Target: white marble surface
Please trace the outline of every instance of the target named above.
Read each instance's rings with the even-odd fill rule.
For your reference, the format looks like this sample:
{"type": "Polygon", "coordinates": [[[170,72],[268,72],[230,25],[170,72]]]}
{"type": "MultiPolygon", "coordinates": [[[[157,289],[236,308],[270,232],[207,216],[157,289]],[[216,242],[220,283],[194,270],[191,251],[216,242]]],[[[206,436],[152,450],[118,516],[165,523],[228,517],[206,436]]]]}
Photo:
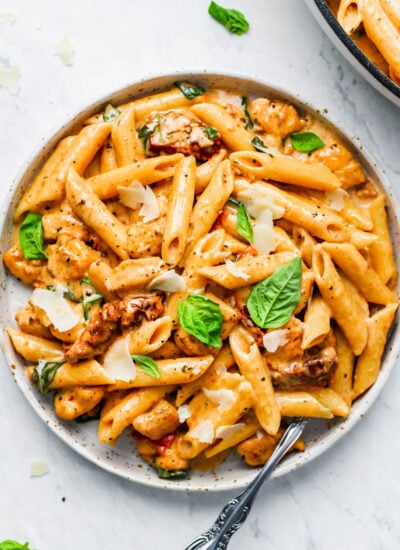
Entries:
{"type": "MultiPolygon", "coordinates": [[[[0,0],[0,10],[12,10],[18,15],[15,24],[0,24],[0,66],[18,63],[21,74],[19,94],[0,88],[0,180],[3,191],[8,188],[25,157],[50,131],[83,104],[148,74],[190,68],[234,71],[260,77],[298,93],[343,122],[362,139],[386,170],[394,185],[398,184],[400,163],[399,159],[400,111],[358,76],[323,34],[301,0],[229,0],[225,5],[243,10],[251,23],[251,32],[241,37],[231,35],[207,16],[208,0],[70,0],[0,0]],[[66,67],[54,53],[54,44],[67,34],[76,49],[73,66],[66,67]]],[[[30,409],[1,359],[0,375],[0,540],[11,538],[29,542],[37,550],[101,549],[144,550],[148,548],[181,549],[198,533],[209,526],[230,493],[176,493],[150,489],[119,479],[88,463],[56,438],[30,409]],[[29,478],[30,460],[37,458],[47,461],[51,472],[40,478],[29,478]]],[[[365,418],[329,452],[294,474],[268,483],[262,490],[247,523],[232,540],[230,548],[250,550],[269,548],[276,550],[394,550],[400,547],[400,478],[399,473],[400,431],[400,371],[395,368],[381,395],[365,418]]]]}

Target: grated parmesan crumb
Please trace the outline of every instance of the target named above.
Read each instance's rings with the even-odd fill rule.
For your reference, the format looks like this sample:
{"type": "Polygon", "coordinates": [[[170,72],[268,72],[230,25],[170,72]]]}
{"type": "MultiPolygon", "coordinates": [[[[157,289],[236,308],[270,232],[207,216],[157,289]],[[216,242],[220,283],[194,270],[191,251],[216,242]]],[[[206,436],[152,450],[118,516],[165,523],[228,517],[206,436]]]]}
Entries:
{"type": "Polygon", "coordinates": [[[68,66],[72,66],[74,61],[75,49],[72,43],[66,34],[59,42],[55,44],[55,55],[58,55],[61,59],[64,65],[68,66]]]}
{"type": "Polygon", "coordinates": [[[8,67],[0,66],[0,87],[3,87],[9,90],[11,94],[18,94],[20,90],[20,75],[21,77],[19,66],[15,64],[8,67]]]}
{"type": "Polygon", "coordinates": [[[43,460],[32,460],[30,463],[30,477],[40,477],[48,473],[49,472],[48,463],[43,460]]]}

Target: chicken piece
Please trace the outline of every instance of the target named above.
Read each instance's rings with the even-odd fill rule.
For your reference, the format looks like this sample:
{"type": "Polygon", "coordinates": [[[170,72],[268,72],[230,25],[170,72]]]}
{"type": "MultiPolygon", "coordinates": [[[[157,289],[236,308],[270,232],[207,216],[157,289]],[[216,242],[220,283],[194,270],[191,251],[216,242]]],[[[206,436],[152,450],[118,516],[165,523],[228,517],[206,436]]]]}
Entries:
{"type": "MultiPolygon", "coordinates": [[[[260,466],[266,463],[271,456],[278,442],[283,434],[284,430],[280,429],[277,435],[272,435],[262,432],[244,441],[238,445],[236,449],[238,453],[247,464],[251,466],[260,466]]],[[[299,440],[292,446],[291,450],[295,450],[304,451],[305,447],[303,440],[299,440]]]]}
{"type": "Polygon", "coordinates": [[[266,133],[284,138],[291,133],[299,131],[304,127],[304,123],[294,107],[282,101],[276,100],[271,100],[264,98],[260,98],[250,102],[248,109],[250,115],[254,123],[259,125],[266,133]]]}
{"type": "Polygon", "coordinates": [[[105,388],[100,386],[77,386],[70,388],[63,388],[57,391],[54,398],[54,405],[56,414],[61,418],[68,421],[72,420],[92,410],[96,407],[103,398],[105,394],[105,388]]]}
{"type": "Polygon", "coordinates": [[[16,321],[19,327],[23,332],[37,336],[45,338],[51,338],[52,336],[51,332],[48,325],[43,323],[43,316],[40,314],[41,310],[35,306],[29,305],[19,309],[15,315],[16,321]]]}
{"type": "Polygon", "coordinates": [[[170,403],[166,400],[162,399],[151,409],[148,412],[138,415],[133,422],[134,429],[138,432],[152,440],[158,440],[167,435],[176,431],[180,424],[177,409],[170,403]]]}
{"type": "Polygon", "coordinates": [[[87,359],[103,354],[108,347],[113,337],[117,334],[119,329],[121,329],[136,325],[144,317],[148,320],[153,320],[160,316],[164,309],[162,303],[162,293],[144,295],[132,297],[127,297],[122,300],[104,304],[99,311],[94,314],[88,323],[85,329],[76,341],[68,350],[65,355],[67,361],[76,362],[82,359],[87,359]]]}
{"type": "Polygon", "coordinates": [[[315,150],[308,158],[308,162],[315,164],[315,163],[327,166],[337,177],[344,188],[347,188],[362,183],[367,179],[360,164],[355,160],[353,158],[350,152],[344,146],[336,142],[328,146],[315,150]]]}
{"type": "Polygon", "coordinates": [[[72,209],[67,201],[63,201],[59,206],[43,214],[42,218],[42,222],[44,233],[44,239],[47,240],[56,241],[59,236],[63,234],[66,234],[85,241],[88,239],[89,234],[88,230],[80,219],[76,217],[72,209]]]}
{"type": "Polygon", "coordinates": [[[101,254],[87,245],[79,239],[69,235],[60,235],[56,243],[47,247],[49,256],[48,263],[48,269],[50,273],[60,281],[67,281],[75,279],[80,279],[86,277],[90,264],[101,258],[101,254]]]}
{"type": "Polygon", "coordinates": [[[179,456],[176,446],[174,444],[169,448],[164,451],[163,455],[157,457],[155,462],[158,467],[172,472],[177,471],[182,471],[187,470],[190,466],[190,460],[179,456]]]}
{"type": "Polygon", "coordinates": [[[27,285],[37,287],[45,287],[54,284],[54,280],[47,268],[47,260],[26,260],[18,243],[16,244],[4,253],[3,258],[4,264],[15,277],[27,285]]]}
{"type": "Polygon", "coordinates": [[[185,355],[190,356],[201,356],[209,354],[213,351],[213,348],[202,342],[194,336],[190,334],[185,330],[181,326],[174,332],[174,342],[179,350],[185,355]]]}
{"type": "Polygon", "coordinates": [[[199,160],[206,160],[218,152],[221,147],[221,135],[214,129],[207,126],[201,122],[194,119],[191,119],[181,112],[176,110],[172,110],[164,113],[158,113],[149,120],[145,127],[147,131],[152,133],[149,136],[149,151],[157,155],[163,152],[168,154],[179,153],[186,155],[192,155],[199,160]]]}

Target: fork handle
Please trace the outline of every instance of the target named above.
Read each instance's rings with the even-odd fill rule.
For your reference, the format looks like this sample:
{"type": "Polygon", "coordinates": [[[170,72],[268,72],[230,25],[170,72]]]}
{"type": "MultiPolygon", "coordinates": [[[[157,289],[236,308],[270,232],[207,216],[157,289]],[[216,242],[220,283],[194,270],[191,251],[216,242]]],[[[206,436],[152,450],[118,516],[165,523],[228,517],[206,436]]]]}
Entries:
{"type": "Polygon", "coordinates": [[[303,419],[299,419],[289,425],[270,458],[258,474],[247,487],[238,495],[230,500],[223,508],[211,528],[192,541],[190,545],[185,548],[185,550],[225,550],[232,536],[242,525],[245,521],[249,513],[255,497],[264,481],[271,473],[280,461],[300,436],[307,422],[303,419]]]}

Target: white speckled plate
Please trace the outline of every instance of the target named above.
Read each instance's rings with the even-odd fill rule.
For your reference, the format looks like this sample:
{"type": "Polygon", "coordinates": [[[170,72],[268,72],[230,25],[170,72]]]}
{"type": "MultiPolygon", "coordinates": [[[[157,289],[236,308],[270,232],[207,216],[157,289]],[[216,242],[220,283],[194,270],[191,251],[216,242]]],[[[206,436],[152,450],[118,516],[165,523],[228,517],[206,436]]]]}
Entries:
{"type": "Polygon", "coordinates": [[[341,53],[359,74],[363,77],[382,94],[396,105],[400,107],[400,87],[383,72],[370,60],[347,34],[332,13],[325,0],[305,0],[311,12],[326,34],[341,53]]]}
{"type": "MultiPolygon", "coordinates": [[[[133,481],[154,487],[183,490],[222,490],[243,487],[254,477],[255,471],[242,463],[237,457],[233,456],[215,472],[192,473],[188,479],[172,481],[159,479],[153,470],[137,456],[134,442],[127,436],[120,439],[114,448],[99,444],[96,435],[96,422],[82,424],[63,422],[56,417],[53,409],[51,396],[41,396],[24,375],[24,363],[14,351],[7,337],[3,335],[3,349],[11,371],[0,376],[13,375],[24,396],[36,412],[55,434],[84,457],[108,471],[133,481]]],[[[1,250],[7,250],[11,240],[12,216],[15,206],[41,164],[59,140],[79,126],[84,119],[103,108],[109,101],[115,104],[126,101],[134,97],[166,89],[178,78],[198,82],[206,87],[211,85],[241,88],[246,95],[267,96],[278,98],[286,98],[304,110],[310,110],[315,115],[320,116],[298,98],[268,84],[238,75],[221,75],[189,72],[148,78],[102,98],[83,110],[59,129],[50,139],[45,141],[21,169],[5,202],[5,208],[1,215],[1,250]]],[[[387,348],[378,380],[368,393],[355,403],[350,416],[346,420],[314,421],[307,426],[305,436],[307,450],[300,454],[293,454],[285,459],[274,473],[275,478],[300,467],[319,455],[347,433],[369,408],[379,393],[398,355],[399,331],[396,323],[387,348]]],[[[353,136],[350,144],[349,133],[342,130],[337,132],[363,164],[364,168],[384,189],[387,195],[392,234],[396,249],[400,248],[399,224],[398,220],[399,212],[393,193],[382,169],[378,168],[372,158],[353,136]]],[[[0,319],[2,327],[15,325],[14,313],[25,301],[31,292],[8,274],[0,263],[0,281],[4,290],[0,295],[0,319]]],[[[352,445],[350,436],[346,444],[352,445]]],[[[334,127],[341,128],[337,122],[334,127]]]]}

